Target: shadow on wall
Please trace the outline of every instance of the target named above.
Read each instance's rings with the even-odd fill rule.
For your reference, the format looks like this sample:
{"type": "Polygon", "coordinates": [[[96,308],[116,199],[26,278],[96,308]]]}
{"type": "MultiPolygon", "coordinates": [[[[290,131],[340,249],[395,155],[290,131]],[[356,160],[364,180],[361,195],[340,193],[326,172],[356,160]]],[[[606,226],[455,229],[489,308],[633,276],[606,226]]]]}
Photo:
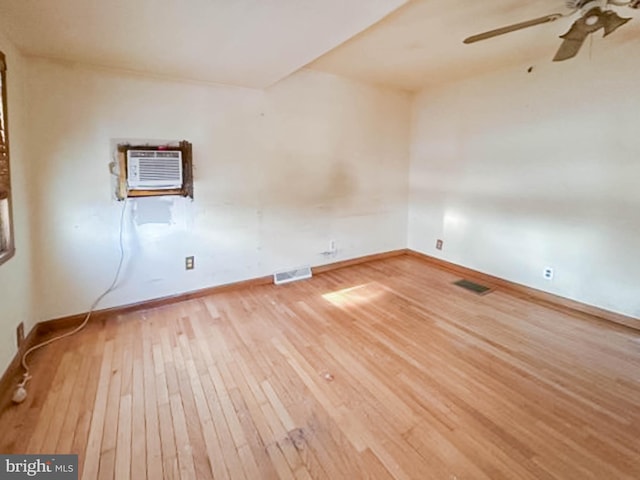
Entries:
{"type": "MultiPolygon", "coordinates": [[[[349,215],[351,207],[357,205],[359,197],[363,192],[359,191],[356,177],[352,172],[354,167],[343,161],[335,161],[329,166],[324,158],[305,158],[296,162],[291,159],[283,158],[276,168],[270,171],[265,177],[259,208],[264,211],[289,215],[300,220],[304,223],[313,221],[312,217],[303,218],[316,210],[328,211],[349,215]]],[[[291,226],[300,226],[297,221],[291,226]]]]}

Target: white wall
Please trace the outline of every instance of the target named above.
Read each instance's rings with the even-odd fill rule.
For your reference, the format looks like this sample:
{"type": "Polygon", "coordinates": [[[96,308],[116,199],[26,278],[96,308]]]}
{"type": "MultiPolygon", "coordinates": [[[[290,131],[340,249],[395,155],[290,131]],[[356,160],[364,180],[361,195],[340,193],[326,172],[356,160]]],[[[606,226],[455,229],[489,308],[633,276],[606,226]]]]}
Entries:
{"type": "Polygon", "coordinates": [[[24,150],[25,140],[23,83],[24,85],[24,60],[10,42],[0,33],[0,48],[6,55],[7,66],[8,118],[10,150],[10,164],[11,168],[15,242],[16,242],[16,255],[0,267],[0,374],[4,371],[16,352],[16,327],[24,320],[26,332],[33,326],[31,291],[31,268],[30,257],[29,202],[28,193],[30,188],[27,179],[27,169],[24,150]]]}
{"type": "Polygon", "coordinates": [[[123,139],[188,139],[194,146],[195,200],[164,198],[131,200],[127,206],[124,237],[127,259],[122,286],[103,301],[102,307],[125,304],[264,275],[303,264],[315,265],[406,247],[410,116],[410,96],[304,70],[265,91],[220,87],[191,83],[178,83],[32,58],[29,62],[27,90],[30,156],[36,176],[33,181],[34,261],[37,266],[37,317],[43,320],[85,311],[93,300],[110,282],[118,259],[118,227],[122,204],[114,201],[108,168],[114,144],[123,139]],[[320,254],[328,248],[330,238],[337,241],[338,253],[330,259],[320,254]],[[195,255],[195,271],[184,270],[184,256],[195,255]]]}
{"type": "Polygon", "coordinates": [[[468,267],[592,305],[640,318],[640,136],[638,128],[640,60],[634,47],[610,46],[597,39],[592,52],[584,51],[573,61],[540,64],[529,74],[526,66],[420,93],[414,105],[409,226],[409,247],[468,267]],[[543,280],[542,271],[547,265],[556,269],[553,281],[543,280]],[[444,239],[444,251],[435,250],[436,238],[444,239]]]}

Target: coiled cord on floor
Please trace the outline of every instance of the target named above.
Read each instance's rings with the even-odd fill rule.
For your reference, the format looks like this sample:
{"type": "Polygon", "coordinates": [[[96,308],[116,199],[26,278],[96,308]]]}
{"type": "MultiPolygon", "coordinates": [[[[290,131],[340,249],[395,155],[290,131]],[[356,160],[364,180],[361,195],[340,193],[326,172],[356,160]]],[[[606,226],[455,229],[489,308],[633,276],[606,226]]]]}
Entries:
{"type": "Polygon", "coordinates": [[[81,331],[86,326],[94,311],[102,299],[115,289],[124,263],[125,254],[124,247],[124,222],[127,204],[127,198],[125,197],[122,208],[119,227],[119,242],[120,256],[117,269],[110,285],[102,294],[98,296],[91,306],[87,314],[81,324],[71,331],[61,335],[52,338],[36,345],[28,349],[22,356],[21,361],[21,365],[24,371],[23,378],[16,388],[12,399],[14,403],[20,403],[25,400],[27,394],[26,385],[31,380],[30,369],[27,360],[29,355],[35,351],[61,339],[69,337],[81,331]]]}

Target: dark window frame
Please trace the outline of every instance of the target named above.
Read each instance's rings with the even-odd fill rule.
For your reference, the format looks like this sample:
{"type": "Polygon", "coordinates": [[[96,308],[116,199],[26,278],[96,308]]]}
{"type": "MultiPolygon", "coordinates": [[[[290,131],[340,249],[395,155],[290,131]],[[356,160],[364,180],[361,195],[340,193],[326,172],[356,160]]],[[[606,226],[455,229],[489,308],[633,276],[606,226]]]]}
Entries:
{"type": "Polygon", "coordinates": [[[0,62],[1,96],[0,106],[2,123],[0,127],[3,138],[0,137],[0,227],[0,259],[0,266],[15,255],[15,245],[13,224],[10,165],[9,131],[7,89],[7,78],[6,74],[7,68],[5,54],[0,51],[0,62]]]}

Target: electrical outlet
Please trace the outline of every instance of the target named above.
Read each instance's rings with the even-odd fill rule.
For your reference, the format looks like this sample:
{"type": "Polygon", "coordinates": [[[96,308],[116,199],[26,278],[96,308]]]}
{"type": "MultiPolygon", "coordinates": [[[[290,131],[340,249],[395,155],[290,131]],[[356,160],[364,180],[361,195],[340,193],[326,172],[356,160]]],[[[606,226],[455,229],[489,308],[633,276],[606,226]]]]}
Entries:
{"type": "Polygon", "coordinates": [[[439,239],[437,239],[436,244],[436,249],[438,250],[442,250],[443,248],[443,240],[439,239]]]}
{"type": "Polygon", "coordinates": [[[335,252],[337,248],[336,245],[336,241],[334,240],[330,240],[329,245],[329,252],[335,252]]]}
{"type": "Polygon", "coordinates": [[[193,256],[187,256],[185,259],[185,269],[188,270],[193,270],[195,266],[194,261],[195,261],[195,257],[193,256]]]}
{"type": "Polygon", "coordinates": [[[552,267],[545,267],[543,271],[543,277],[547,280],[552,280],[554,275],[554,271],[552,267]]]}
{"type": "Polygon", "coordinates": [[[17,327],[16,331],[17,347],[20,348],[25,339],[24,330],[24,324],[22,321],[17,327]]]}

